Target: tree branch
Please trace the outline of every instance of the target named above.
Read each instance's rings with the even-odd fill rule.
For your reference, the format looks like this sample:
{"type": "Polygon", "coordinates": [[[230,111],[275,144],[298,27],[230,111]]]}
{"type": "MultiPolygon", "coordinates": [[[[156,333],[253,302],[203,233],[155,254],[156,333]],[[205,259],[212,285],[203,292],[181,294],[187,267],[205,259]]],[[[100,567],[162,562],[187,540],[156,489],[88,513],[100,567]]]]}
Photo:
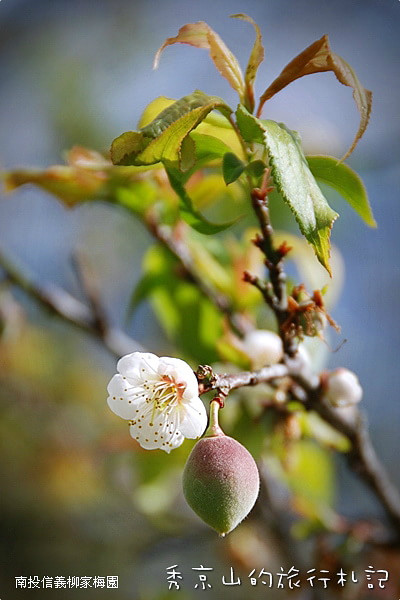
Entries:
{"type": "Polygon", "coordinates": [[[365,482],[382,504],[390,520],[396,529],[400,537],[400,493],[391,481],[383,465],[378,458],[368,431],[366,416],[359,411],[354,423],[350,423],[341,417],[336,410],[323,402],[317,393],[311,395],[307,403],[309,408],[316,411],[320,416],[338,431],[346,436],[351,441],[351,450],[347,455],[347,459],[352,470],[365,482]]]}
{"type": "Polygon", "coordinates": [[[285,377],[291,377],[293,382],[303,390],[305,407],[318,413],[326,422],[348,438],[352,446],[351,451],[346,455],[350,466],[371,490],[381,503],[391,523],[396,530],[396,543],[400,543],[400,494],[391,481],[384,467],[378,458],[375,451],[367,429],[365,417],[360,413],[356,421],[352,423],[344,419],[337,410],[326,404],[323,397],[324,389],[319,383],[319,379],[312,376],[306,377],[299,372],[299,363],[295,360],[289,360],[287,364],[277,364],[254,372],[248,371],[231,374],[214,374],[209,367],[200,368],[197,374],[199,381],[199,390],[201,394],[214,390],[220,390],[225,397],[231,390],[247,386],[253,386],[263,383],[270,383],[275,380],[285,377]]]}
{"type": "Polygon", "coordinates": [[[58,286],[40,284],[36,282],[34,276],[15,262],[10,260],[4,253],[0,251],[0,266],[6,274],[8,280],[17,286],[46,310],[60,318],[64,321],[100,340],[107,349],[115,356],[119,357],[135,350],[144,350],[137,342],[128,336],[124,332],[109,325],[103,312],[100,320],[100,309],[98,299],[93,296],[94,289],[88,290],[88,277],[86,273],[84,286],[87,296],[91,298],[91,307],[89,307],[58,286]],[[96,312],[93,303],[97,303],[96,312]]]}
{"type": "MultiPolygon", "coordinates": [[[[350,466],[364,481],[380,501],[400,538],[400,495],[391,482],[372,445],[364,417],[360,416],[355,423],[350,423],[341,417],[339,413],[323,401],[323,390],[317,377],[306,377],[299,369],[299,363],[294,359],[288,359],[286,364],[279,364],[266,367],[258,371],[248,371],[231,374],[214,374],[209,368],[205,377],[199,376],[199,393],[203,394],[212,390],[220,390],[225,397],[231,390],[246,386],[253,386],[288,377],[293,380],[293,385],[302,390],[302,399],[307,409],[316,411],[323,419],[349,439],[353,447],[347,456],[350,466]]],[[[81,284],[90,303],[90,308],[78,300],[60,287],[38,284],[32,275],[8,259],[5,254],[0,252],[0,265],[6,274],[8,280],[17,286],[44,308],[64,321],[100,340],[109,351],[117,357],[136,350],[144,350],[139,344],[120,330],[110,327],[100,305],[98,293],[87,269],[80,264],[80,278],[81,284]]],[[[181,259],[184,254],[181,248],[177,248],[174,241],[173,249],[181,259]]],[[[166,243],[163,233],[158,227],[156,238],[166,243]]],[[[172,242],[168,237],[168,248],[172,242]]]]}

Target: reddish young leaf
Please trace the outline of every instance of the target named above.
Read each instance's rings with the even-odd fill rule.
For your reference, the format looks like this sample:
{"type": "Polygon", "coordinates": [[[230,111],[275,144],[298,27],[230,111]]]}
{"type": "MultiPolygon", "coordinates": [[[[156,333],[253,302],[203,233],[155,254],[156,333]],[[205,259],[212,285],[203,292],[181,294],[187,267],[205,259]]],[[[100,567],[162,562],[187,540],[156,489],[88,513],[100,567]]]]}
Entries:
{"type": "Polygon", "coordinates": [[[262,42],[262,35],[259,27],[252,18],[245,14],[236,14],[231,16],[248,22],[253,25],[256,33],[256,37],[248,63],[245,74],[246,94],[246,107],[252,113],[254,109],[254,83],[258,68],[264,58],[264,48],[262,42]]]}
{"type": "Polygon", "coordinates": [[[372,92],[364,88],[361,84],[353,70],[347,62],[331,50],[328,37],[325,34],[322,38],[313,43],[291,61],[265,91],[260,98],[260,103],[258,108],[257,115],[260,116],[264,103],[291,82],[303,76],[319,72],[332,71],[340,83],[353,88],[353,96],[360,114],[360,124],[354,140],[350,147],[341,160],[343,160],[349,156],[356,146],[359,140],[362,136],[368,124],[371,111],[372,101],[372,92]]]}
{"type": "Polygon", "coordinates": [[[185,25],[180,28],[177,36],[166,39],[157,52],[154,59],[153,68],[157,68],[158,66],[161,54],[165,47],[178,43],[184,43],[195,47],[209,50],[212,59],[216,67],[221,74],[239,94],[242,103],[245,99],[245,85],[240,67],[236,58],[215,31],[206,22],[200,21],[195,23],[185,25]]]}

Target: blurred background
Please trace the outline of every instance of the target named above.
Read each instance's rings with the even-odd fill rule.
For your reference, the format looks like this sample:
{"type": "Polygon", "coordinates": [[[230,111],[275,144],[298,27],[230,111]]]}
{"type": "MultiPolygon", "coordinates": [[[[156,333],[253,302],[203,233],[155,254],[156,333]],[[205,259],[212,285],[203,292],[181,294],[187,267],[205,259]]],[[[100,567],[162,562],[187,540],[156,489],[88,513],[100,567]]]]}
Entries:
{"type": "MultiPolygon", "coordinates": [[[[152,71],[153,52],[184,23],[207,20],[245,65],[254,38],[249,24],[227,18],[231,13],[246,12],[261,26],[267,56],[259,71],[256,90],[261,93],[292,57],[327,32],[334,50],[351,64],[364,86],[374,91],[373,113],[369,129],[348,162],[363,176],[378,225],[376,230],[367,228],[336,195],[329,200],[342,217],[334,225],[332,240],[344,256],[345,288],[332,314],[343,330],[332,343],[335,348],[344,337],[348,342],[329,356],[329,367],[343,365],[357,372],[364,389],[363,405],[369,416],[372,438],[392,477],[400,484],[396,460],[400,419],[398,351],[400,339],[397,310],[400,286],[398,230],[400,225],[399,107],[400,3],[395,0],[287,0],[202,2],[115,0],[1,0],[0,5],[0,169],[62,163],[65,150],[76,144],[106,152],[114,136],[135,128],[143,108],[156,96],[182,97],[197,88],[236,104],[235,93],[213,68],[207,52],[179,45],[167,49],[157,72],[152,71]]],[[[232,564],[248,576],[249,555],[278,568],[276,543],[249,521],[225,540],[219,539],[191,515],[179,492],[181,465],[190,448],[189,442],[168,457],[139,451],[105,405],[107,383],[115,370],[115,359],[95,342],[42,311],[19,291],[13,295],[2,285],[2,311],[7,313],[0,345],[0,519],[1,551],[0,595],[3,599],[35,597],[154,600],[175,595],[168,591],[166,568],[177,563],[185,578],[176,598],[192,598],[202,591],[193,589],[197,574],[191,570],[201,564],[213,567],[215,580],[228,575],[232,564]],[[14,576],[119,575],[119,590],[14,590],[14,576]]],[[[127,326],[125,320],[130,294],[140,275],[142,257],[152,240],[142,226],[120,208],[96,202],[68,211],[53,197],[28,185],[11,195],[2,194],[0,206],[0,250],[31,272],[37,282],[58,285],[84,301],[70,258],[75,248],[82,248],[94,266],[102,291],[101,301],[112,323],[125,329],[138,343],[158,354],[172,352],[148,305],[141,306],[127,326]]],[[[299,79],[266,104],[263,117],[283,122],[301,134],[307,152],[342,156],[354,137],[359,118],[349,88],[338,85],[332,73],[299,79]]],[[[338,459],[337,507],[347,516],[378,514],[379,508],[338,459]]],[[[208,597],[241,597],[241,588],[214,586],[208,597]]],[[[250,590],[255,598],[264,591],[258,586],[250,590]]]]}

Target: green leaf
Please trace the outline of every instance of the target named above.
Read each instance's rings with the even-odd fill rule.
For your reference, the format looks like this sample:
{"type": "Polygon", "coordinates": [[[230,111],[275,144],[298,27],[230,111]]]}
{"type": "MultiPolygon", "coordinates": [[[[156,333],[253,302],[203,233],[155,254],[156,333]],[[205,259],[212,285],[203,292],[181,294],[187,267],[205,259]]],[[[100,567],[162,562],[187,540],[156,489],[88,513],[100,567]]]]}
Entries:
{"type": "Polygon", "coordinates": [[[331,275],[329,262],[330,250],[330,230],[338,214],[331,209],[315,180],[309,168],[302,150],[294,134],[283,125],[268,120],[263,122],[265,129],[265,142],[270,157],[271,173],[277,189],[293,213],[299,225],[301,231],[308,241],[313,247],[318,259],[331,275]]]}
{"type": "Polygon", "coordinates": [[[372,93],[362,86],[355,73],[348,63],[342,58],[331,50],[328,38],[325,34],[322,38],[313,43],[291,61],[260,97],[260,104],[256,115],[260,116],[264,103],[274,95],[293,81],[303,76],[320,72],[332,71],[340,83],[353,88],[353,96],[360,114],[360,124],[354,140],[349,149],[342,158],[342,161],[350,155],[365,131],[368,124],[372,106],[372,93]]]}
{"type": "Polygon", "coordinates": [[[114,195],[117,204],[126,207],[131,213],[142,215],[154,204],[157,199],[157,189],[148,181],[140,181],[127,185],[116,187],[114,195]]]}
{"type": "Polygon", "coordinates": [[[182,172],[186,172],[194,166],[196,162],[196,147],[194,142],[190,135],[187,135],[182,141],[179,154],[179,167],[182,172]]]}
{"type": "Polygon", "coordinates": [[[287,472],[288,478],[292,488],[295,492],[306,498],[316,504],[328,505],[332,505],[334,497],[335,477],[333,463],[331,455],[327,451],[308,440],[299,440],[293,448],[293,461],[290,465],[287,472]]]}
{"type": "MultiPolygon", "coordinates": [[[[20,186],[27,184],[35,185],[59,198],[66,206],[70,207],[82,202],[99,199],[113,203],[118,190],[125,187],[127,193],[132,195],[132,205],[136,202],[133,197],[142,186],[143,172],[160,167],[150,167],[134,166],[124,167],[114,166],[109,159],[92,150],[76,146],[67,153],[67,165],[57,165],[44,169],[20,169],[8,171],[0,175],[4,182],[5,191],[11,191],[20,186]]],[[[146,197],[139,191],[143,202],[147,201],[146,197]]]]}
{"type": "Polygon", "coordinates": [[[165,167],[171,186],[174,190],[180,199],[180,204],[179,209],[180,215],[185,222],[198,232],[207,235],[212,235],[220,232],[228,228],[236,222],[236,220],[222,224],[214,224],[209,221],[195,209],[190,198],[185,189],[182,179],[182,174],[180,174],[178,170],[167,164],[165,167]]]}
{"type": "MultiPolygon", "coordinates": [[[[238,417],[231,431],[229,432],[231,436],[239,441],[245,446],[256,460],[260,459],[265,444],[266,436],[266,425],[263,418],[254,418],[246,405],[242,404],[238,412],[238,417]]],[[[222,415],[220,419],[224,419],[222,415]]]]}
{"type": "Polygon", "coordinates": [[[260,160],[256,160],[251,162],[250,162],[245,168],[246,173],[253,177],[260,178],[264,173],[267,167],[267,166],[264,161],[260,160]]]}
{"type": "Polygon", "coordinates": [[[222,167],[223,177],[226,184],[227,185],[237,180],[238,178],[243,172],[245,168],[245,164],[234,154],[229,152],[224,155],[222,167]]]}
{"type": "Polygon", "coordinates": [[[184,43],[195,47],[209,50],[212,59],[216,67],[220,73],[238,93],[242,102],[245,98],[245,85],[240,67],[236,58],[215,31],[206,22],[200,21],[195,23],[184,25],[180,29],[177,36],[166,39],[155,55],[153,68],[157,68],[159,63],[160,56],[165,47],[177,43],[184,43]]]}
{"type": "Polygon", "coordinates": [[[339,452],[349,452],[351,448],[351,444],[347,438],[331,426],[314,412],[306,412],[298,415],[299,420],[303,434],[314,439],[324,446],[335,450],[339,452]]]}
{"type": "Polygon", "coordinates": [[[148,125],[159,116],[162,111],[176,102],[176,100],[168,97],[163,96],[159,96],[150,102],[145,108],[140,118],[138,125],[139,129],[142,129],[148,125]]]}
{"type": "Polygon", "coordinates": [[[332,225],[338,214],[331,209],[316,182],[309,168],[301,146],[300,136],[286,127],[271,120],[261,120],[250,114],[244,106],[239,106],[236,113],[238,126],[244,139],[250,143],[252,139],[258,142],[262,141],[268,152],[270,161],[271,172],[276,188],[293,213],[304,236],[313,247],[318,259],[331,275],[329,263],[330,249],[330,232],[332,225]]]}
{"type": "MultiPolygon", "coordinates": [[[[201,141],[197,144],[197,136],[201,134],[211,137],[220,141],[227,146],[223,151],[218,150],[217,155],[210,158],[214,158],[222,156],[226,151],[232,151],[240,155],[242,149],[236,133],[228,119],[223,114],[213,111],[211,111],[190,135],[194,140],[196,144],[196,157],[199,158],[197,154],[202,154],[202,146],[201,141]]],[[[139,122],[139,128],[141,129],[148,125],[165,109],[173,104],[176,100],[162,96],[155,99],[147,105],[143,112],[139,122]]],[[[200,155],[200,159],[204,158],[200,155]]]]}
{"type": "Polygon", "coordinates": [[[139,163],[135,163],[135,158],[145,147],[147,142],[142,133],[129,131],[122,134],[113,140],[111,148],[111,158],[114,165],[133,165],[139,163]]]}
{"type": "Polygon", "coordinates": [[[111,147],[111,157],[114,164],[135,165],[150,165],[161,161],[178,162],[186,168],[194,161],[192,142],[185,142],[185,139],[192,130],[197,127],[212,110],[218,109],[225,115],[229,115],[232,111],[219,97],[210,96],[198,90],[168,106],[152,121],[138,132],[126,132],[114,140],[111,147]]]}
{"type": "Polygon", "coordinates": [[[216,343],[222,334],[222,318],[219,312],[208,298],[204,297],[196,285],[178,278],[177,271],[178,261],[168,250],[158,245],[150,248],[145,256],[143,264],[143,276],[132,296],[131,303],[131,311],[143,300],[150,298],[155,312],[168,337],[176,343],[184,354],[194,360],[197,364],[215,361],[218,357],[216,343]]]}
{"type": "Polygon", "coordinates": [[[261,121],[249,113],[243,105],[239,105],[236,112],[237,125],[244,140],[248,143],[253,143],[255,142],[263,144],[265,143],[264,136],[264,131],[265,129],[261,121]]]}
{"type": "Polygon", "coordinates": [[[316,179],[335,189],[350,205],[360,216],[364,222],[372,227],[376,227],[376,223],[370,206],[366,189],[360,177],[347,165],[343,163],[338,163],[337,159],[329,156],[307,156],[307,161],[311,171],[316,179]]]}
{"type": "Polygon", "coordinates": [[[132,294],[128,309],[128,317],[131,317],[135,309],[145,300],[151,295],[154,290],[160,287],[168,285],[170,274],[176,264],[176,259],[165,248],[162,252],[158,246],[153,246],[147,252],[143,261],[143,274],[132,294]]]}
{"type": "Polygon", "coordinates": [[[211,135],[202,134],[197,132],[191,132],[190,137],[194,142],[195,146],[196,160],[204,162],[210,160],[223,157],[230,149],[223,141],[211,135]]]}
{"type": "Polygon", "coordinates": [[[246,94],[246,99],[245,104],[249,111],[253,113],[254,107],[254,83],[258,68],[264,58],[264,48],[262,42],[262,35],[259,27],[252,18],[245,14],[239,14],[231,15],[232,18],[237,18],[248,22],[253,25],[256,33],[256,37],[248,63],[245,74],[246,94]]]}

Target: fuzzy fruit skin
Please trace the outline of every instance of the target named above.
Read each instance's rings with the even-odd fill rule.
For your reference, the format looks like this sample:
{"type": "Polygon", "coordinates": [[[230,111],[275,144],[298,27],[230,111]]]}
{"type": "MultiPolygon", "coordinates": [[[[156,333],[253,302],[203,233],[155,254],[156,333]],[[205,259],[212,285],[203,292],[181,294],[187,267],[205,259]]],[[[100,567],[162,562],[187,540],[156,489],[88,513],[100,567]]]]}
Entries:
{"type": "Polygon", "coordinates": [[[189,505],[200,518],[222,535],[229,533],[245,518],[255,504],[259,491],[259,473],[255,462],[248,450],[233,438],[223,435],[218,435],[211,437],[206,437],[197,442],[188,458],[183,475],[183,489],[186,500],[189,505]]]}

